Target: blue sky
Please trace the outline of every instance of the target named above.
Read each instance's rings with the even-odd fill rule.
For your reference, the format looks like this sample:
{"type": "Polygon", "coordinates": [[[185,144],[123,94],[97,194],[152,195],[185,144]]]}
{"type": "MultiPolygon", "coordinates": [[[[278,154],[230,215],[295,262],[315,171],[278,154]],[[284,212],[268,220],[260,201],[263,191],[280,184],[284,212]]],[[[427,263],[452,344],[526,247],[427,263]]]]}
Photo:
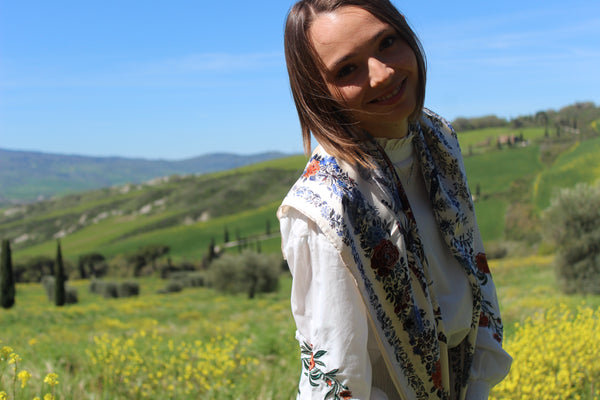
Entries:
{"type": "MultiPolygon", "coordinates": [[[[298,121],[290,94],[284,62],[282,33],[285,16],[293,0],[233,1],[45,0],[0,0],[0,148],[68,154],[134,157],[177,160],[213,152],[254,153],[273,150],[291,153],[302,152],[298,121]]],[[[600,1],[506,0],[500,2],[460,1],[393,1],[401,9],[421,39],[428,59],[427,106],[451,120],[459,116],[480,116],[489,114],[510,117],[561,107],[579,101],[592,101],[600,105],[600,1]]]]}

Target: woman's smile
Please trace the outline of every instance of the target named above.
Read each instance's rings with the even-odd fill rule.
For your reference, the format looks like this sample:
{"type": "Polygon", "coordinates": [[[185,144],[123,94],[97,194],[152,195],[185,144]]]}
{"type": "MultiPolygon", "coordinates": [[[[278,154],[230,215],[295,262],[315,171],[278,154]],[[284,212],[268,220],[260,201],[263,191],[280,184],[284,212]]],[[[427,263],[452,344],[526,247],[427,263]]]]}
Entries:
{"type": "Polygon", "coordinates": [[[373,100],[368,103],[383,105],[388,105],[393,104],[400,100],[405,91],[406,87],[407,80],[405,77],[397,87],[387,94],[373,100]]]}
{"type": "Polygon", "coordinates": [[[323,74],[332,96],[343,103],[353,114],[362,129],[377,137],[404,137],[408,130],[408,119],[417,106],[418,88],[418,66],[415,54],[409,46],[392,26],[378,19],[367,11],[355,6],[344,6],[332,12],[320,14],[313,22],[309,30],[309,35],[313,45],[325,68],[323,74]]]}

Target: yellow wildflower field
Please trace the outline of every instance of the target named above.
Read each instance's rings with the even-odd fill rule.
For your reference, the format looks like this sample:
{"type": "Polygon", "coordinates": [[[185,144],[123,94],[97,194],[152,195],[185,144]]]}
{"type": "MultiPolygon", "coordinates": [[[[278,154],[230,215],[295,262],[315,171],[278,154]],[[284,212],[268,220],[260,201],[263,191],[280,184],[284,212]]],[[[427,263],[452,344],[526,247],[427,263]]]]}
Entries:
{"type": "MultiPolygon", "coordinates": [[[[295,399],[300,370],[299,347],[294,338],[294,326],[289,303],[291,280],[288,275],[282,279],[279,291],[249,300],[244,295],[224,296],[209,288],[196,288],[166,295],[155,294],[164,282],[155,278],[141,279],[141,296],[124,299],[105,299],[89,292],[89,281],[75,281],[68,284],[78,289],[79,303],[57,308],[47,300],[40,284],[17,285],[17,306],[0,312],[0,399],[14,400],[51,399],[105,400],[134,399],[295,399]]],[[[515,359],[507,379],[492,390],[491,399],[600,399],[600,296],[564,296],[558,292],[552,272],[552,257],[533,256],[516,259],[492,260],[490,266],[496,281],[505,327],[505,347],[515,359]]]]}

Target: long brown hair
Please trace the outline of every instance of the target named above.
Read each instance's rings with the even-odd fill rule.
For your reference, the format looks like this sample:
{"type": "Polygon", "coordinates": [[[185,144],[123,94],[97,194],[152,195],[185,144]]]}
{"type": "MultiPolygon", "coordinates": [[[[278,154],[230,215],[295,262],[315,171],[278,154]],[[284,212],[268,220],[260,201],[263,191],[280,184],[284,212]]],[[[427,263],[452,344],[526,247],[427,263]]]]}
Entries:
{"type": "Polygon", "coordinates": [[[387,0],[300,0],[292,7],[287,18],[284,37],[285,54],[291,89],[301,125],[304,148],[307,155],[311,150],[311,133],[329,154],[352,164],[356,163],[367,166],[372,165],[367,153],[366,144],[369,134],[360,129],[351,111],[340,101],[332,97],[326,82],[322,75],[325,67],[313,46],[309,36],[309,29],[317,14],[332,12],[344,6],[357,6],[367,11],[377,18],[393,27],[404,41],[410,46],[416,57],[418,68],[417,105],[409,118],[409,122],[417,121],[422,112],[425,95],[426,71],[426,62],[421,43],[400,12],[387,0]]]}

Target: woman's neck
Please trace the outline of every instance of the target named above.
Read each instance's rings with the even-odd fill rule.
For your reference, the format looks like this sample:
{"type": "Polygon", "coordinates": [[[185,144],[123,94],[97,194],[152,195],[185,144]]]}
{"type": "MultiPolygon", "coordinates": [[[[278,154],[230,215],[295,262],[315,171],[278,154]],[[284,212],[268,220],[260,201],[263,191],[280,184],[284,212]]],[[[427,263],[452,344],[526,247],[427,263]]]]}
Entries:
{"type": "Polygon", "coordinates": [[[408,120],[404,120],[383,125],[379,124],[375,127],[366,126],[362,127],[374,137],[379,138],[398,139],[407,136],[409,132],[409,125],[408,120]]]}

